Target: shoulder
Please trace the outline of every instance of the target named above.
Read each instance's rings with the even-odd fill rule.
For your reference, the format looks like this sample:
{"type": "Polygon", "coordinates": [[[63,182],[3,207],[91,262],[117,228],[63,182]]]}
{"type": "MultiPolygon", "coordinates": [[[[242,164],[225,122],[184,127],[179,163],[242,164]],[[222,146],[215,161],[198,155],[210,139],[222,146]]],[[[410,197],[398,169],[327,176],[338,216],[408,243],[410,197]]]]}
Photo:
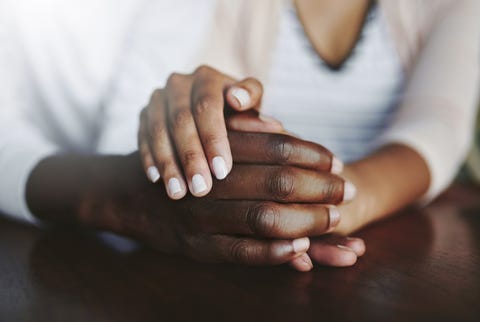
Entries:
{"type": "Polygon", "coordinates": [[[480,12],[480,1],[476,0],[404,0],[400,1],[388,0],[378,0],[379,4],[385,17],[389,32],[395,44],[402,63],[407,71],[411,68],[415,61],[418,54],[428,40],[433,31],[439,30],[443,22],[453,15],[459,14],[465,18],[461,26],[456,26],[456,28],[471,28],[466,23],[476,19],[480,12]]]}

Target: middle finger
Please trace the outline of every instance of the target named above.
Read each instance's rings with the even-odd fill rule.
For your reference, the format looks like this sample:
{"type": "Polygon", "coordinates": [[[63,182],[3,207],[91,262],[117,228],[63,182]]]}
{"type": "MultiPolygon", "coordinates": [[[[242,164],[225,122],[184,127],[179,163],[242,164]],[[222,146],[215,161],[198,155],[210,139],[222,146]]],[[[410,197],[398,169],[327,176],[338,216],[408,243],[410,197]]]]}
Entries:
{"type": "Polygon", "coordinates": [[[289,166],[279,166],[257,165],[236,164],[231,173],[224,181],[219,181],[213,188],[211,196],[218,199],[267,200],[285,203],[316,203],[334,205],[353,199],[355,192],[355,187],[349,182],[336,175],[326,172],[305,169],[289,166]]]}
{"type": "Polygon", "coordinates": [[[167,83],[167,98],[169,125],[172,138],[175,144],[177,155],[183,167],[184,172],[190,191],[193,195],[198,197],[206,195],[212,187],[212,180],[207,162],[203,150],[202,146],[191,110],[191,83],[189,82],[190,86],[185,86],[185,79],[192,76],[173,74],[169,79],[167,83]]]}

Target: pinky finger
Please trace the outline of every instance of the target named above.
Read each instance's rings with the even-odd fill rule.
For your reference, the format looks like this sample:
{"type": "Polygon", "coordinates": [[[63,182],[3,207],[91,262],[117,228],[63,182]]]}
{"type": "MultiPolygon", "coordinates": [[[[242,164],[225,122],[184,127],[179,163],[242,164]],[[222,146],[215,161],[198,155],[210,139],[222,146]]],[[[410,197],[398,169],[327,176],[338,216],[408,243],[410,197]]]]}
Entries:
{"type": "Polygon", "coordinates": [[[145,173],[147,177],[152,183],[156,183],[160,178],[160,174],[158,169],[155,165],[146,137],[144,129],[146,125],[144,121],[144,112],[142,112],[140,123],[140,127],[138,133],[138,147],[141,160],[145,173]]]}

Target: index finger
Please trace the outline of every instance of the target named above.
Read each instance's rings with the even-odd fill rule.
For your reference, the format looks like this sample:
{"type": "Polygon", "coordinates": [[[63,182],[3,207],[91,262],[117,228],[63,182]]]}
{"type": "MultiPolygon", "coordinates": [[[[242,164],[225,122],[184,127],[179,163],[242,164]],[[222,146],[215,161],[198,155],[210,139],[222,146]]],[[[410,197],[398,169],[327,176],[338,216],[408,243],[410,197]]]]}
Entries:
{"type": "Polygon", "coordinates": [[[265,164],[268,165],[287,165],[302,168],[323,171],[329,171],[335,174],[340,173],[343,169],[343,163],[328,150],[320,145],[284,134],[232,132],[229,132],[229,140],[234,162],[239,163],[265,164]]]}
{"type": "Polygon", "coordinates": [[[200,67],[195,73],[194,81],[192,90],[191,105],[197,130],[206,156],[212,172],[218,180],[224,179],[230,171],[232,166],[232,159],[224,116],[224,89],[234,80],[229,77],[220,73],[213,69],[208,67],[200,67]]]}

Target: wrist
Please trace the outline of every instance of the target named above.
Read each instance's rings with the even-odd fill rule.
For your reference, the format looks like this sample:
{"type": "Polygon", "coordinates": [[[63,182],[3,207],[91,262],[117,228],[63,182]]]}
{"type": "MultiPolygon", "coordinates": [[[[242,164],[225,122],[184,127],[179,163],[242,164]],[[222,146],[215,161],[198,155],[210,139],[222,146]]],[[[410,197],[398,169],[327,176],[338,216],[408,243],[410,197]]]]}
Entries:
{"type": "Polygon", "coordinates": [[[122,225],[121,212],[128,211],[127,207],[121,207],[129,196],[125,193],[129,190],[138,189],[138,185],[145,181],[141,171],[138,155],[134,154],[128,156],[100,156],[58,155],[49,157],[41,161],[32,172],[27,183],[26,200],[30,210],[37,217],[48,222],[71,225],[78,225],[90,228],[109,230],[119,232],[127,225],[122,225]]]}
{"type": "Polygon", "coordinates": [[[385,217],[394,213],[419,199],[428,188],[430,177],[428,166],[422,157],[414,150],[404,145],[392,144],[381,148],[365,158],[346,166],[343,176],[354,183],[357,188],[357,196],[349,205],[341,206],[342,220],[340,230],[344,233],[359,229],[367,224],[385,217]]]}
{"type": "Polygon", "coordinates": [[[102,157],[94,162],[90,174],[91,180],[78,205],[76,213],[79,223],[83,226],[91,228],[111,231],[123,235],[135,235],[139,224],[135,222],[135,217],[131,214],[140,212],[140,207],[132,205],[138,202],[138,197],[145,190],[144,186],[149,184],[146,180],[141,170],[140,162],[137,153],[126,156],[108,156],[102,157]]]}
{"type": "Polygon", "coordinates": [[[353,164],[349,165],[346,165],[341,175],[345,179],[353,183],[357,189],[357,193],[354,199],[349,203],[338,206],[339,211],[342,217],[341,222],[335,230],[335,232],[343,235],[347,235],[361,228],[373,220],[375,212],[378,207],[377,193],[375,193],[375,186],[372,182],[368,182],[368,177],[363,175],[361,170],[353,164]]]}

